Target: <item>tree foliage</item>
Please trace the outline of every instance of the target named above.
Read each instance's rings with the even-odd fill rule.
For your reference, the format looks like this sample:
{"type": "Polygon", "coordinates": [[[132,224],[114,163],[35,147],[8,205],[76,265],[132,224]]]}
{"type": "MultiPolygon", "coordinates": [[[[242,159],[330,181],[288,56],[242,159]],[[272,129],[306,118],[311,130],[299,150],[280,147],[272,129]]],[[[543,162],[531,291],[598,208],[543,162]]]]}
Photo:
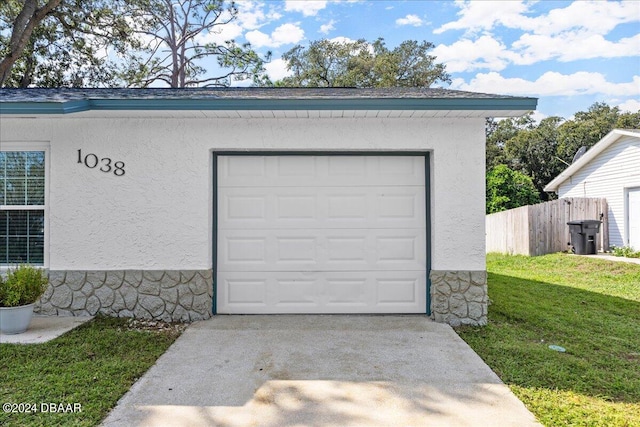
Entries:
{"type": "Polygon", "coordinates": [[[536,123],[531,114],[516,118],[511,118],[499,121],[488,119],[486,125],[486,158],[487,172],[499,164],[504,164],[514,170],[525,174],[530,177],[542,200],[548,200],[556,196],[543,191],[544,187],[570,164],[579,148],[585,146],[588,150],[614,128],[640,129],[640,112],[621,112],[618,107],[611,107],[604,103],[595,103],[586,111],[577,112],[573,119],[567,120],[560,117],[548,117],[536,123]]]}
{"type": "Polygon", "coordinates": [[[506,143],[520,132],[524,130],[535,128],[535,122],[532,112],[523,116],[504,120],[496,120],[492,118],[487,119],[486,124],[486,165],[487,171],[500,164],[505,164],[509,162],[505,150],[506,143]]]}
{"type": "Polygon", "coordinates": [[[494,167],[487,172],[486,179],[486,214],[493,213],[526,205],[538,203],[540,200],[537,190],[529,176],[520,172],[512,170],[507,166],[502,164],[494,167]]]}
{"type": "Polygon", "coordinates": [[[434,56],[429,55],[429,51],[435,46],[431,43],[408,40],[393,49],[387,48],[383,39],[381,37],[372,44],[363,39],[355,41],[332,41],[324,39],[311,42],[308,47],[297,45],[282,56],[287,63],[287,68],[293,74],[275,83],[276,86],[300,87],[428,87],[437,82],[450,82],[450,76],[446,72],[445,65],[437,62],[434,56]]]}
{"type": "Polygon", "coordinates": [[[123,2],[103,0],[51,0],[47,1],[29,0],[8,0],[0,5],[0,86],[25,87],[32,85],[48,87],[67,86],[112,86],[117,84],[117,65],[107,56],[110,51],[122,55],[132,47],[136,47],[136,40],[131,37],[127,18],[119,7],[123,2]]]}
{"type": "Polygon", "coordinates": [[[207,40],[206,36],[219,32],[223,26],[230,24],[237,19],[238,10],[234,3],[221,0],[130,0],[128,14],[136,19],[132,31],[147,43],[141,49],[128,58],[129,66],[124,77],[128,85],[146,87],[155,82],[163,82],[172,87],[203,86],[229,86],[235,80],[253,79],[258,82],[265,71],[263,66],[270,56],[270,52],[266,58],[261,58],[248,43],[240,45],[233,40],[227,40],[222,43],[207,40]],[[216,57],[218,68],[216,75],[211,75],[201,64],[201,60],[207,57],[216,57]]]}
{"type": "Polygon", "coordinates": [[[619,107],[612,107],[604,103],[595,103],[586,111],[576,113],[573,120],[567,121],[560,125],[558,131],[558,148],[557,155],[565,161],[570,162],[580,147],[584,146],[588,149],[594,145],[608,133],[615,128],[627,128],[636,129],[640,128],[640,111],[635,113],[621,113],[619,107]]]}
{"type": "Polygon", "coordinates": [[[549,195],[542,190],[546,185],[566,167],[557,157],[557,139],[558,127],[563,118],[553,116],[544,119],[534,127],[522,130],[505,143],[505,152],[513,169],[523,173],[530,177],[533,183],[538,190],[543,200],[549,200],[549,195]]]}
{"type": "Polygon", "coordinates": [[[258,80],[264,75],[263,63],[269,58],[260,58],[248,44],[240,45],[231,39],[218,44],[209,37],[238,18],[235,3],[217,0],[8,0],[0,4],[0,86],[23,87],[31,85],[46,87],[73,86],[117,86],[146,87],[155,82],[163,82],[172,87],[203,85],[229,86],[234,80],[252,78],[258,80]],[[217,62],[216,70],[204,69],[201,60],[213,56],[217,62]]]}

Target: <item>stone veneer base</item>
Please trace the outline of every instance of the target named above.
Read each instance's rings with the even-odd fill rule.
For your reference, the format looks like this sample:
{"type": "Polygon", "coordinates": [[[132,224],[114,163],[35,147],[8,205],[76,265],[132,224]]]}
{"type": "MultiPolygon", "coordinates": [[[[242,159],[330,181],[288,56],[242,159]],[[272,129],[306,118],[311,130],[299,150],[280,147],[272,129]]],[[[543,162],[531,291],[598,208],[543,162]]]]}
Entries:
{"type": "Polygon", "coordinates": [[[169,321],[190,321],[206,319],[212,317],[212,301],[213,295],[212,270],[130,270],[108,271],[58,271],[50,270],[49,275],[49,286],[34,310],[40,314],[82,316],[101,314],[119,317],[131,317],[169,321]]]}
{"type": "MultiPolygon", "coordinates": [[[[131,317],[169,321],[190,321],[206,319],[212,316],[213,287],[212,280],[212,270],[128,270],[106,271],[53,271],[49,272],[49,286],[34,310],[39,314],[82,316],[92,316],[99,313],[119,317],[131,317]]],[[[487,309],[488,303],[486,271],[443,271],[431,270],[432,319],[455,326],[464,325],[485,325],[487,321],[487,309]]]]}
{"type": "Polygon", "coordinates": [[[432,316],[435,321],[442,323],[447,323],[452,326],[469,325],[487,325],[488,296],[487,291],[487,271],[438,271],[432,270],[430,276],[431,280],[432,316]]]}

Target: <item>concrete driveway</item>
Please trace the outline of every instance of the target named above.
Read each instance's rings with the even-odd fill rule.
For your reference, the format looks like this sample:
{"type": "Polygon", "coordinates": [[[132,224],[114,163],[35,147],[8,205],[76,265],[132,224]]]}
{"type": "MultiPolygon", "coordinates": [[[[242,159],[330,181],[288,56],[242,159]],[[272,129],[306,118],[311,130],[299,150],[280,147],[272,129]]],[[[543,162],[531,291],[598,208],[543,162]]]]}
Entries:
{"type": "Polygon", "coordinates": [[[253,426],[270,427],[293,426],[539,426],[534,417],[475,353],[446,325],[436,323],[423,316],[307,316],[271,315],[267,316],[220,316],[191,325],[177,341],[131,389],[104,421],[103,426],[253,426]]]}

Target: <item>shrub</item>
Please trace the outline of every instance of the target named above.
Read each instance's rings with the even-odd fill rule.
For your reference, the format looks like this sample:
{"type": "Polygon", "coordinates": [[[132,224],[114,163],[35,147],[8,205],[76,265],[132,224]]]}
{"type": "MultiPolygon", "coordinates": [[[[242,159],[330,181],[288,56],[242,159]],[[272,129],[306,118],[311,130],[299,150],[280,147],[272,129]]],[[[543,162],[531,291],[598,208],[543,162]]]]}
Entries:
{"type": "Polygon", "coordinates": [[[634,251],[634,249],[628,246],[619,247],[613,246],[612,245],[611,250],[612,254],[615,256],[631,258],[640,258],[640,251],[634,251]]]}
{"type": "Polygon", "coordinates": [[[489,214],[540,202],[539,194],[531,178],[523,173],[511,169],[507,166],[502,164],[496,166],[487,172],[486,177],[486,213],[489,214]]]}
{"type": "Polygon", "coordinates": [[[48,282],[48,280],[43,270],[27,265],[21,265],[8,271],[5,279],[0,278],[0,307],[15,307],[34,303],[45,292],[48,282]]]}

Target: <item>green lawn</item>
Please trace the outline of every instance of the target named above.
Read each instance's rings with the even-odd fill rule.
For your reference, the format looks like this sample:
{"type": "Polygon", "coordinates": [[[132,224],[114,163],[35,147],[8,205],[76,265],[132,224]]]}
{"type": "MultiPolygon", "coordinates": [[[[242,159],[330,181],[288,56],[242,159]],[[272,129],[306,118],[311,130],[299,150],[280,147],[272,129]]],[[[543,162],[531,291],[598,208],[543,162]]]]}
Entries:
{"type": "Polygon", "coordinates": [[[489,275],[489,325],[482,328],[465,327],[456,330],[527,406],[545,426],[640,426],[640,265],[606,261],[565,254],[555,254],[538,257],[508,256],[490,254],[487,259],[489,275]],[[565,353],[550,350],[548,345],[557,345],[566,348],[565,353]]]}
{"type": "Polygon", "coordinates": [[[28,345],[0,344],[0,404],[27,404],[18,408],[4,407],[0,414],[0,426],[96,426],[130,387],[178,337],[182,329],[180,325],[161,330],[144,322],[130,321],[105,317],[99,317],[58,338],[45,344],[28,345]],[[33,413],[5,413],[7,409],[16,409],[21,412],[28,409],[33,413]],[[51,413],[51,409],[71,409],[69,413],[51,413]]]}

